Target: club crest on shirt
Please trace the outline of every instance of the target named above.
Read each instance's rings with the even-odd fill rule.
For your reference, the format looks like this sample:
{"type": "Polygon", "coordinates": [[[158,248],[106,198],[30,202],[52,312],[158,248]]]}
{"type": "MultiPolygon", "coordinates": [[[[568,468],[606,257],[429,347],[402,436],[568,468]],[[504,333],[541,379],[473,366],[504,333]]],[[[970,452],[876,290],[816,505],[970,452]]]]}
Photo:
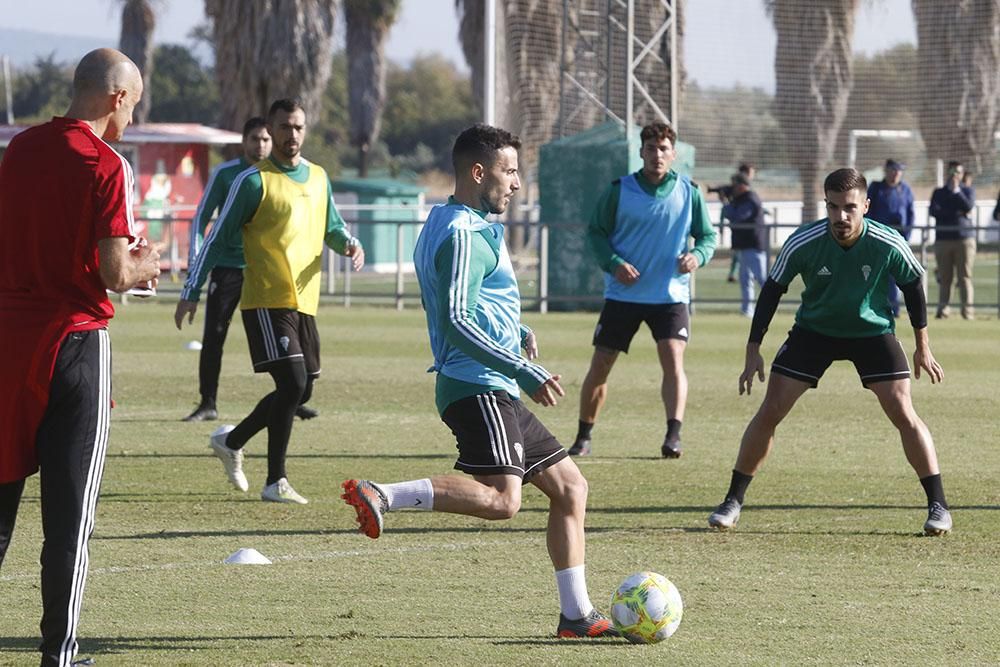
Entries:
{"type": "Polygon", "coordinates": [[[871,266],[866,264],[861,267],[861,270],[863,274],[866,283],[868,279],[871,272],[871,266]]]}
{"type": "Polygon", "coordinates": [[[286,353],[289,347],[290,340],[288,336],[283,336],[279,338],[279,342],[286,353]]]}

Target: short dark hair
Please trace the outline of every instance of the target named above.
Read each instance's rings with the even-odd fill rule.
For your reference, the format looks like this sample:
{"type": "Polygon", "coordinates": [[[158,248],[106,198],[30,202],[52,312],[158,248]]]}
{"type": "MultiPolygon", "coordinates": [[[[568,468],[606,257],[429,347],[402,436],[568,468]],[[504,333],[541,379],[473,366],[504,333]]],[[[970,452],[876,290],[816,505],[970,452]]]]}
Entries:
{"type": "Polygon", "coordinates": [[[298,100],[294,98],[284,98],[274,101],[270,107],[267,116],[268,124],[272,121],[275,115],[279,110],[290,114],[291,113],[297,110],[304,110],[302,103],[298,100]]]}
{"type": "Polygon", "coordinates": [[[661,139],[665,138],[670,140],[672,146],[676,146],[676,132],[672,126],[668,123],[658,122],[647,124],[642,129],[640,135],[640,139],[643,144],[648,140],[653,139],[661,139]]]}
{"type": "Polygon", "coordinates": [[[496,157],[497,152],[507,147],[511,147],[518,151],[521,147],[521,140],[515,135],[503,129],[485,124],[476,124],[461,132],[456,139],[452,153],[453,166],[457,175],[466,167],[478,162],[486,166],[492,165],[496,157]]]}
{"type": "Polygon", "coordinates": [[[738,168],[738,172],[744,174],[748,174],[756,169],[756,167],[753,163],[749,162],[742,162],[738,168]]]}
{"type": "Polygon", "coordinates": [[[948,161],[947,168],[949,171],[957,167],[963,167],[964,171],[964,166],[962,162],[956,160],[948,161]]]}
{"type": "Polygon", "coordinates": [[[831,172],[826,178],[824,182],[824,192],[831,192],[842,193],[857,189],[867,193],[868,185],[864,176],[861,172],[854,168],[843,168],[831,172]]]}
{"type": "Polygon", "coordinates": [[[267,128],[267,121],[264,117],[256,116],[248,119],[243,125],[242,136],[244,140],[249,136],[252,131],[262,127],[267,128]]]}

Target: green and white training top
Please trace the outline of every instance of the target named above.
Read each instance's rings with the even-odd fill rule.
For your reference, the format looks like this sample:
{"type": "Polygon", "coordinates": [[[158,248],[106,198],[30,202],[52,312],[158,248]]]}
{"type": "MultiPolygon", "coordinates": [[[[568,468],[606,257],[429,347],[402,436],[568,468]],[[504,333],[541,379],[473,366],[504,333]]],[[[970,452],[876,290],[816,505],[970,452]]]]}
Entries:
{"type": "Polygon", "coordinates": [[[902,236],[890,227],[865,218],[861,235],[851,248],[841,247],[832,236],[828,219],[806,224],[794,232],[785,243],[768,276],[785,289],[798,274],[805,286],[795,318],[796,325],[813,332],[834,337],[859,338],[894,333],[895,321],[889,301],[890,275],[898,285],[906,285],[921,277],[925,271],[902,236]]]}

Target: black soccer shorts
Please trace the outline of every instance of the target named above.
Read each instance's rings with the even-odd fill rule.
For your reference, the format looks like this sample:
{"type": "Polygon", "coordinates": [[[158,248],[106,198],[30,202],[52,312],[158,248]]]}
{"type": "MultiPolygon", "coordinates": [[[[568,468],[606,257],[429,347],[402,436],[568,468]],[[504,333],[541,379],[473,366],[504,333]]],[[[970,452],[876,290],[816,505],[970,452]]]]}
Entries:
{"type": "Polygon", "coordinates": [[[260,309],[242,310],[242,316],[255,372],[268,372],[271,365],[277,362],[303,359],[308,376],[317,377],[320,373],[320,341],[314,317],[291,309],[260,309]]]}
{"type": "Polygon", "coordinates": [[[771,372],[809,383],[814,389],[827,368],[836,360],[849,360],[854,364],[863,386],[878,382],[910,378],[910,371],[906,356],[897,338],[892,334],[860,338],[831,337],[806,330],[798,326],[794,326],[772,362],[771,372]]]}
{"type": "Polygon", "coordinates": [[[627,353],[632,339],[644,321],[649,327],[654,341],[669,339],[688,340],[690,333],[690,318],[687,304],[642,304],[607,299],[601,312],[593,337],[593,345],[627,353]]]}
{"type": "Polygon", "coordinates": [[[473,475],[487,475],[506,474],[515,475],[526,481],[566,457],[567,452],[550,432],[520,400],[513,399],[504,391],[492,391],[460,399],[450,404],[443,413],[442,420],[454,433],[459,456],[454,468],[473,475]]]}

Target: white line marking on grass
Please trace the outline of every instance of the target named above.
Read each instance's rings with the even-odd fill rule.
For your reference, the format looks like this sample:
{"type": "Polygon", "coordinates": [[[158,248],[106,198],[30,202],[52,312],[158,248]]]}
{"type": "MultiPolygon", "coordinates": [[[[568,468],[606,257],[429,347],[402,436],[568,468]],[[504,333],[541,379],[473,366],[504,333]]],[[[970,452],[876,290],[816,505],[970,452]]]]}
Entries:
{"type": "MultiPolygon", "coordinates": [[[[453,542],[430,545],[421,545],[402,547],[359,549],[339,551],[325,551],[303,554],[289,554],[270,557],[273,562],[291,562],[321,560],[330,560],[385,555],[442,551],[458,551],[480,547],[495,547],[495,542],[479,541],[471,542],[453,542]]],[[[112,566],[89,569],[90,576],[129,574],[158,571],[203,569],[225,565],[221,557],[218,561],[205,561],[181,563],[164,563],[152,565],[112,566]]],[[[1,575],[0,582],[38,579],[38,572],[23,574],[1,575]]],[[[516,543],[528,543],[539,542],[538,538],[513,539],[506,535],[502,535],[504,545],[516,543]]]]}

